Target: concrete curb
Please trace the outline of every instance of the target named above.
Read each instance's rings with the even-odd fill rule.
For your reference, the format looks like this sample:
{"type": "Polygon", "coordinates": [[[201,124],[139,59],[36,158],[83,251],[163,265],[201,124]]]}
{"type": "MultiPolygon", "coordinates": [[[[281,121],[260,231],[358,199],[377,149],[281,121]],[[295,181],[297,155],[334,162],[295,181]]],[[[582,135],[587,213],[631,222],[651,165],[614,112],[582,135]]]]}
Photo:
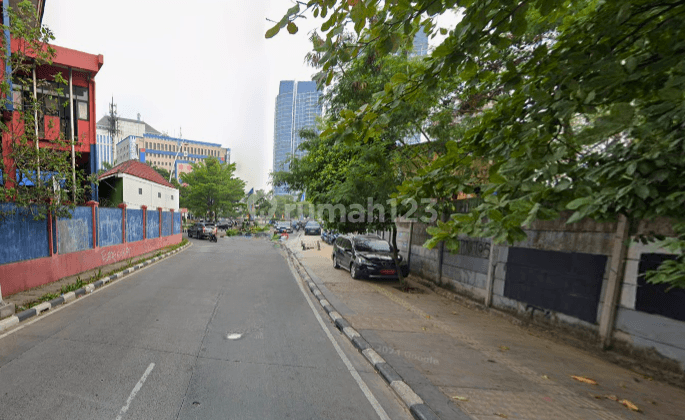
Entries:
{"type": "Polygon", "coordinates": [[[414,418],[418,420],[441,420],[401,377],[371,346],[335,309],[324,296],[292,251],[286,246],[286,251],[298,272],[313,295],[331,319],[334,324],[350,341],[389,385],[409,410],[414,418]]]}
{"type": "Polygon", "coordinates": [[[143,263],[137,265],[123,270],[108,277],[103,278],[74,291],[66,293],[48,302],[44,302],[19,313],[11,316],[0,321],[0,333],[28,319],[35,317],[44,313],[55,307],[65,304],[74,300],[81,296],[92,293],[106,284],[123,277],[155,262],[173,255],[184,250],[192,244],[189,242],[184,246],[155,258],[149,259],[143,263]]]}

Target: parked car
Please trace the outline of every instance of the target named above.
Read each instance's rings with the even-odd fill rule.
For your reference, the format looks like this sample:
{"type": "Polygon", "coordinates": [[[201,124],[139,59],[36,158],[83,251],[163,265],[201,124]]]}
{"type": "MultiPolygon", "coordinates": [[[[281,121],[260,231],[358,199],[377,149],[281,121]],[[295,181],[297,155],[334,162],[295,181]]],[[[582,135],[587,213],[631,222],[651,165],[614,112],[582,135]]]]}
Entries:
{"type": "Polygon", "coordinates": [[[310,221],[305,224],[304,229],[304,235],[320,235],[321,233],[321,227],[318,222],[314,221],[310,221]]]}
{"type": "MultiPolygon", "coordinates": [[[[353,279],[370,278],[390,278],[395,280],[398,276],[396,267],[392,258],[393,249],[389,243],[375,235],[341,235],[334,241],[332,257],[334,268],[343,268],[349,270],[353,279]]],[[[410,267],[402,259],[401,255],[397,256],[403,276],[408,276],[410,267]]]]}
{"type": "Polygon", "coordinates": [[[202,222],[199,222],[192,225],[188,230],[188,237],[191,238],[196,237],[194,238],[203,239],[210,236],[211,234],[216,235],[217,233],[217,229],[214,224],[202,222]]]}
{"type": "Polygon", "coordinates": [[[296,220],[292,220],[291,223],[291,228],[294,230],[298,230],[300,229],[300,225],[298,221],[296,220]]]}
{"type": "Polygon", "coordinates": [[[329,231],[329,232],[326,238],[326,242],[331,245],[335,244],[334,243],[340,235],[340,233],[334,230],[333,231],[329,231]]]}
{"type": "Polygon", "coordinates": [[[293,233],[293,231],[292,227],[290,223],[286,221],[280,221],[276,224],[275,229],[277,233],[293,233]]]}

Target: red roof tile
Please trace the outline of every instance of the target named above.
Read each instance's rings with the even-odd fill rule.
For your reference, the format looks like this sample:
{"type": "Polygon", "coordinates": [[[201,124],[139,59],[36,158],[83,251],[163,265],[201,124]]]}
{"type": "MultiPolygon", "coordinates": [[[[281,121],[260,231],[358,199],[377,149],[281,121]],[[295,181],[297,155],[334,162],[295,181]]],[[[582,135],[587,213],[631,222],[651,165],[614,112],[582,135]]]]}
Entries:
{"type": "Polygon", "coordinates": [[[102,179],[113,175],[117,173],[123,173],[134,176],[172,188],[176,188],[166,180],[156,171],[148,165],[135,160],[128,160],[116,166],[99,176],[98,179],[102,179]]]}

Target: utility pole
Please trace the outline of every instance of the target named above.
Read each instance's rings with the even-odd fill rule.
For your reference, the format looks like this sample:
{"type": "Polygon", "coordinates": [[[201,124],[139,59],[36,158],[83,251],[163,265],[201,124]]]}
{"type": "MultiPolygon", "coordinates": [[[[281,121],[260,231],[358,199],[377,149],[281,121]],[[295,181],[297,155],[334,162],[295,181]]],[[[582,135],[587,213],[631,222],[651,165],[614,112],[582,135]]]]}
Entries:
{"type": "Polygon", "coordinates": [[[116,143],[115,139],[119,132],[118,122],[117,107],[114,103],[112,96],[112,100],[109,107],[109,125],[108,130],[112,143],[112,166],[116,166],[116,143]]]}

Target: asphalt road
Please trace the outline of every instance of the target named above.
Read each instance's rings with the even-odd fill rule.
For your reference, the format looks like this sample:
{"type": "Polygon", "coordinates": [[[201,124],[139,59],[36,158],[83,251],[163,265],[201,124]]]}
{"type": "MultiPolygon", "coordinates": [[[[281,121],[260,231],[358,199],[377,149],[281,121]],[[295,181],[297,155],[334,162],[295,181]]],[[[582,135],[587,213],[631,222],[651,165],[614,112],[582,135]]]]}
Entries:
{"type": "Polygon", "coordinates": [[[278,247],[263,240],[232,238],[213,243],[194,239],[191,248],[107,286],[97,292],[35,319],[0,337],[0,419],[344,419],[408,419],[412,418],[396,396],[329,320],[318,305],[311,306],[278,247]]]}

